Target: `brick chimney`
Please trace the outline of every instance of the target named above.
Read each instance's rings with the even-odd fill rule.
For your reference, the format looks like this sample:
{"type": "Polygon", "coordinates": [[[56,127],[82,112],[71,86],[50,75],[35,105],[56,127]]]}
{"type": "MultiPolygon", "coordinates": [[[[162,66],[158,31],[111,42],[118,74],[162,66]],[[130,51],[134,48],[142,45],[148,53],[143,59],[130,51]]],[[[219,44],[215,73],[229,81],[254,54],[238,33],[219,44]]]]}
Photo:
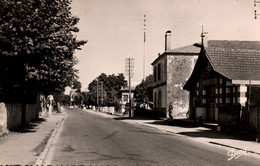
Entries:
{"type": "Polygon", "coordinates": [[[165,35],[165,50],[166,52],[171,50],[171,32],[172,31],[168,30],[165,35]]]}

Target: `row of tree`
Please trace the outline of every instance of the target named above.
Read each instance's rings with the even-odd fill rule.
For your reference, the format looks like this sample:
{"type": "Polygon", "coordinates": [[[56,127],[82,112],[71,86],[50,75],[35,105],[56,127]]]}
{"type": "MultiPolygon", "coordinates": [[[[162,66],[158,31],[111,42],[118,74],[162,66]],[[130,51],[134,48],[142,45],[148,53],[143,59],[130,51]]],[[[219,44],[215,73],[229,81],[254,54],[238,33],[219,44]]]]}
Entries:
{"type": "MultiPolygon", "coordinates": [[[[88,85],[88,91],[86,92],[81,92],[77,90],[78,94],[78,95],[75,96],[75,102],[79,105],[83,103],[86,105],[97,105],[97,98],[98,100],[97,93],[97,84],[102,82],[103,88],[103,100],[102,105],[105,106],[115,106],[116,108],[120,107],[119,104],[121,97],[121,91],[120,91],[122,88],[127,86],[127,82],[124,76],[121,72],[117,75],[111,74],[113,75],[107,75],[103,73],[96,78],[88,85]]],[[[134,94],[135,102],[139,103],[139,104],[143,103],[148,104],[152,102],[153,98],[152,94],[153,84],[153,76],[149,74],[140,84],[136,86],[134,90],[134,94]]],[[[73,89],[77,89],[75,85],[73,89]]],[[[68,100],[67,103],[69,102],[68,100]]]]}
{"type": "Polygon", "coordinates": [[[71,10],[71,0],[0,0],[1,7],[0,14],[0,95],[0,101],[10,102],[17,101],[29,102],[24,100],[31,98],[37,93],[48,94],[59,94],[64,91],[66,86],[72,86],[73,82],[78,79],[77,71],[74,67],[77,62],[77,60],[74,55],[75,50],[86,43],[86,41],[78,40],[76,39],[75,35],[79,30],[76,25],[80,19],[72,15],[71,10]]]}
{"type": "Polygon", "coordinates": [[[103,98],[103,100],[101,104],[107,106],[113,106],[118,105],[119,100],[120,96],[120,92],[121,88],[127,86],[127,82],[125,79],[124,75],[121,73],[120,73],[117,75],[111,74],[113,75],[107,75],[103,73],[102,73],[88,85],[88,92],[85,92],[84,94],[85,102],[90,105],[96,105],[97,103],[97,84],[98,82],[102,82],[103,98]]]}

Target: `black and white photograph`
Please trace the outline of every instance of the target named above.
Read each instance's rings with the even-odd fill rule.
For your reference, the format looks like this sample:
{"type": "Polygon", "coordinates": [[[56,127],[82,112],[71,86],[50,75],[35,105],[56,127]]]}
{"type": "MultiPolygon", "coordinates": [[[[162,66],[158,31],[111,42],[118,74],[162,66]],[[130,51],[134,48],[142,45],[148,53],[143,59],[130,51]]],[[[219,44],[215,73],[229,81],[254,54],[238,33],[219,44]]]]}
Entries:
{"type": "Polygon", "coordinates": [[[198,166],[219,165],[234,166],[241,165],[256,166],[260,165],[260,0],[0,0],[0,165],[43,165],[120,166],[171,166],[198,166]]]}

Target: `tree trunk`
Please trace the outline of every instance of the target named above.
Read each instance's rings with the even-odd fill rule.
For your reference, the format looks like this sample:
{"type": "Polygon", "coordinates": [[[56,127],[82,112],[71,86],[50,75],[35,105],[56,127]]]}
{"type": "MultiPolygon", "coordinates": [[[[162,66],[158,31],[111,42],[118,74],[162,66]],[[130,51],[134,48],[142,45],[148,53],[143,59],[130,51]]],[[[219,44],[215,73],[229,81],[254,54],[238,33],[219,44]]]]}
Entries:
{"type": "Polygon", "coordinates": [[[56,102],[57,108],[57,113],[61,113],[61,111],[60,102],[58,101],[56,102]]]}

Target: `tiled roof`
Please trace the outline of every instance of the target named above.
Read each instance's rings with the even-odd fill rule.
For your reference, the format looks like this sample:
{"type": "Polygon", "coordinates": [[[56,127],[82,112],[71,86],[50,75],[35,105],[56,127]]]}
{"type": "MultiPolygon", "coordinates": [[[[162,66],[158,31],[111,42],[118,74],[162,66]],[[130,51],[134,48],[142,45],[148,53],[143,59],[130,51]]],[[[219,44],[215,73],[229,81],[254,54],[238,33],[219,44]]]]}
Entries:
{"type": "Polygon", "coordinates": [[[252,41],[208,41],[208,47],[206,50],[206,54],[214,70],[230,79],[237,80],[260,80],[260,42],[252,41]]]}
{"type": "Polygon", "coordinates": [[[234,41],[230,40],[232,41],[224,40],[209,40],[208,43],[208,47],[211,48],[215,48],[232,49],[239,49],[260,50],[260,42],[258,41],[234,41]]]}
{"type": "Polygon", "coordinates": [[[197,54],[200,52],[200,48],[196,47],[192,45],[187,45],[187,46],[176,48],[169,51],[165,51],[171,53],[179,53],[194,54],[192,53],[197,54]]]}

